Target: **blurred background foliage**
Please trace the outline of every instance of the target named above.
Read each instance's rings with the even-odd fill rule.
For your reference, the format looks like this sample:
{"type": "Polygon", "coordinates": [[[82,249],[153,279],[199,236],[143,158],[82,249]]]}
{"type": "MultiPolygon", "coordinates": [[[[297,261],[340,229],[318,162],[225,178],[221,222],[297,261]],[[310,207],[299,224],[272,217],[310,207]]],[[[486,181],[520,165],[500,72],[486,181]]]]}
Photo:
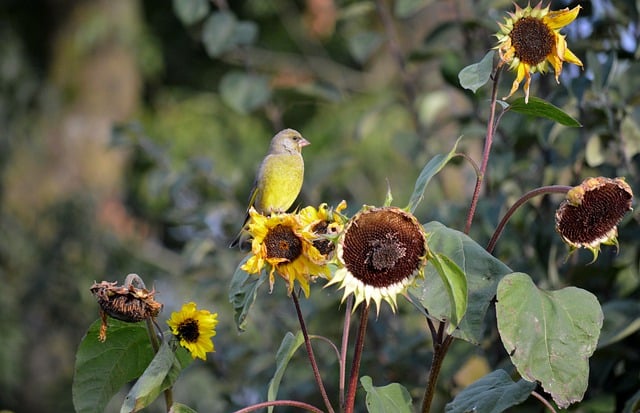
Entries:
{"type": "MultiPolygon", "coordinates": [[[[177,384],[175,399],[203,412],[230,411],[264,399],[279,344],[285,332],[299,328],[282,284],[271,294],[263,287],[244,333],[237,333],[227,295],[228,283],[243,253],[226,247],[242,222],[253,175],[274,131],[287,126],[300,130],[313,144],[305,150],[305,182],[298,205],[347,202],[351,214],[364,204],[381,205],[389,187],[396,206],[405,206],[420,170],[434,154],[448,151],[461,134],[461,149],[479,161],[488,110],[486,88],[474,95],[460,88],[456,75],[463,67],[479,60],[494,44],[497,24],[513,6],[510,1],[364,0],[213,0],[95,0],[6,0],[0,3],[0,324],[0,408],[20,412],[73,412],[70,389],[77,345],[98,311],[89,289],[94,280],[122,281],[132,271],[158,290],[165,307],[160,322],[189,299],[220,314],[215,353],[204,363],[194,363],[177,384]]],[[[566,66],[559,87],[551,76],[534,78],[531,94],[547,99],[575,116],[584,126],[575,130],[511,113],[504,115],[493,150],[485,189],[471,235],[484,245],[507,207],[528,190],[550,184],[577,185],[585,176],[625,176],[635,193],[640,195],[640,67],[638,2],[630,0],[552,1],[552,8],[583,6],[580,17],[566,29],[569,46],[585,63],[584,71],[566,66]]],[[[620,225],[620,249],[606,248],[591,266],[589,253],[570,256],[554,232],[553,219],[559,197],[537,198],[514,216],[494,253],[514,270],[527,272],[545,289],[575,285],[597,294],[606,314],[600,347],[592,358],[590,388],[575,412],[619,412],[640,387],[640,233],[636,213],[620,225]]],[[[362,373],[372,376],[376,386],[399,380],[419,401],[429,368],[431,346],[424,320],[403,302],[396,317],[384,310],[370,327],[362,373]]],[[[455,342],[438,383],[437,411],[466,385],[499,366],[513,372],[489,316],[485,340],[478,346],[455,342]]],[[[421,221],[438,220],[461,231],[475,179],[473,169],[461,161],[446,168],[431,185],[416,214],[421,221]]],[[[337,292],[316,288],[303,304],[311,332],[339,340],[342,316],[337,292]]],[[[317,391],[302,352],[286,372],[280,395],[317,403],[317,391]]],[[[337,364],[330,348],[318,341],[317,351],[331,394],[336,394],[337,364]]],[[[529,399],[518,411],[543,411],[541,404],[529,399]]],[[[503,75],[502,97],[512,82],[512,73],[503,75]]],[[[117,411],[122,396],[115,397],[111,411],[117,411]]]]}

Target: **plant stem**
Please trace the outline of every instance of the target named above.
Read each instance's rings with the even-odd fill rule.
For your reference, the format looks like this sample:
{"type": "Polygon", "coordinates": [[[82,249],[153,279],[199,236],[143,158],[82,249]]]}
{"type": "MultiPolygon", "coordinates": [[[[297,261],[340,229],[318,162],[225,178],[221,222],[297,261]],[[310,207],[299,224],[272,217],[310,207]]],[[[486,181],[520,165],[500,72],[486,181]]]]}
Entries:
{"type": "Polygon", "coordinates": [[[498,83],[500,72],[500,66],[494,72],[492,78],[493,82],[490,106],[490,114],[487,126],[487,130],[480,172],[477,177],[474,191],[465,226],[464,234],[469,234],[472,222],[474,216],[487,167],[495,129],[495,115],[497,100],[498,83]]]}
{"type": "Polygon", "coordinates": [[[446,354],[453,340],[453,336],[445,334],[445,327],[446,323],[440,323],[437,332],[435,329],[430,319],[427,319],[432,336],[434,347],[431,369],[429,375],[422,406],[421,413],[429,413],[435,393],[437,380],[446,354]]]}
{"type": "Polygon", "coordinates": [[[547,409],[553,413],[557,413],[553,406],[545,399],[540,394],[535,391],[534,390],[531,394],[541,402],[541,403],[547,407],[547,409]]]}
{"type": "Polygon", "coordinates": [[[332,407],[328,397],[316,362],[311,344],[302,313],[297,295],[294,290],[291,294],[296,310],[297,315],[304,339],[305,345],[310,363],[313,371],[314,377],[321,393],[326,408],[329,413],[334,413],[334,409],[332,407]]]}
{"type": "Polygon", "coordinates": [[[235,413],[247,413],[268,407],[273,406],[291,406],[300,408],[310,412],[319,413],[324,413],[321,409],[303,402],[290,400],[280,400],[276,401],[271,401],[258,403],[236,411],[235,413]]]}
{"type": "Polygon", "coordinates": [[[361,359],[363,351],[367,325],[370,306],[366,304],[361,311],[360,325],[357,340],[355,346],[354,357],[350,377],[345,409],[345,413],[353,413],[360,366],[361,359]]]}
{"type": "Polygon", "coordinates": [[[507,222],[519,207],[532,198],[536,196],[552,193],[566,193],[573,187],[560,185],[553,185],[551,186],[546,186],[534,189],[526,193],[515,202],[508,210],[498,225],[492,237],[487,245],[486,250],[491,254],[507,222]]]}
{"type": "Polygon", "coordinates": [[[353,305],[353,295],[349,295],[345,311],[345,315],[342,338],[340,358],[339,385],[339,399],[340,407],[343,411],[345,407],[344,391],[345,389],[346,363],[350,325],[350,322],[353,305]]]}

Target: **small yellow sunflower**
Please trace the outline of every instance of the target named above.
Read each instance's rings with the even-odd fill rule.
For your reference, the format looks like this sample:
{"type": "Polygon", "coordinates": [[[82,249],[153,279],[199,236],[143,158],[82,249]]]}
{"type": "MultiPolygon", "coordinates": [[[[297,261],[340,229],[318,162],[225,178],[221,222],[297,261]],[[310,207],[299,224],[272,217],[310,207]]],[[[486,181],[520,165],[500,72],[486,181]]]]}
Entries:
{"type": "Polygon", "coordinates": [[[597,257],[601,245],[617,245],[617,226],[627,212],[632,210],[632,204],[633,194],[631,188],[623,178],[617,178],[613,179],[600,177],[586,179],[578,186],[571,189],[567,194],[566,199],[560,206],[555,214],[556,230],[560,235],[564,242],[568,244],[572,252],[579,248],[585,248],[592,252],[594,262],[597,257]]]}
{"type": "Polygon", "coordinates": [[[500,30],[495,36],[499,39],[497,48],[501,59],[500,65],[504,64],[508,65],[509,69],[518,72],[509,93],[504,99],[508,98],[513,95],[518,88],[522,80],[526,78],[524,87],[525,95],[525,102],[528,102],[531,78],[532,74],[537,72],[544,73],[548,70],[548,62],[553,66],[557,83],[562,70],[563,61],[583,67],[582,63],[567,46],[565,36],[560,34],[560,30],[576,19],[581,7],[577,6],[572,9],[567,8],[556,11],[551,11],[540,2],[534,8],[529,5],[524,8],[516,7],[515,13],[510,13],[504,24],[498,23],[500,30]]]}
{"type": "Polygon", "coordinates": [[[293,291],[296,279],[308,298],[310,292],[309,281],[315,276],[329,277],[329,270],[325,258],[312,243],[316,235],[303,227],[296,214],[280,213],[264,216],[251,207],[250,212],[249,232],[252,236],[252,255],[241,268],[251,274],[256,274],[261,272],[265,265],[270,265],[269,277],[271,290],[273,289],[275,272],[287,281],[289,294],[293,291]]]}
{"type": "Polygon", "coordinates": [[[425,234],[423,228],[414,216],[396,207],[365,207],[349,221],[338,242],[337,251],[338,262],[340,267],[326,286],[340,283],[340,289],[344,289],[343,301],[351,294],[355,295],[354,310],[360,303],[374,301],[379,312],[381,301],[386,300],[394,312],[397,306],[396,296],[405,292],[417,276],[423,276],[428,251],[425,234]]]}
{"type": "Polygon", "coordinates": [[[197,357],[206,360],[206,353],[215,351],[213,342],[210,338],[216,335],[215,328],[218,322],[217,317],[217,312],[213,314],[207,310],[197,310],[197,306],[194,302],[190,302],[183,305],[182,309],[178,312],[173,312],[167,323],[171,329],[173,335],[178,339],[181,346],[189,350],[194,359],[197,357]]]}
{"type": "Polygon", "coordinates": [[[346,201],[343,200],[334,210],[329,208],[326,203],[321,204],[317,209],[312,206],[304,207],[298,214],[302,226],[308,229],[315,234],[317,238],[313,240],[313,244],[323,256],[327,258],[334,250],[334,244],[331,237],[335,238],[343,229],[346,218],[339,213],[347,207],[346,201]]]}

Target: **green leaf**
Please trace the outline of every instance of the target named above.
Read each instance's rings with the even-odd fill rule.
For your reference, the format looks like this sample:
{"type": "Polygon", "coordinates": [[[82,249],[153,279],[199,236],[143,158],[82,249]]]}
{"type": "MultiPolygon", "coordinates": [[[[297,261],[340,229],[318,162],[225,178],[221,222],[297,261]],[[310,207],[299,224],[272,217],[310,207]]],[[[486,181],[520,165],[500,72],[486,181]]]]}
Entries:
{"type": "Polygon", "coordinates": [[[488,82],[491,76],[493,69],[493,59],[495,54],[495,50],[490,50],[480,61],[465,67],[459,72],[458,77],[461,86],[466,89],[470,90],[474,93],[488,82]]]}
{"type": "Polygon", "coordinates": [[[107,339],[104,343],[99,341],[98,336],[101,320],[94,322],[81,342],[76,355],[75,373],[72,388],[73,402],[77,413],[100,412],[104,410],[109,401],[120,389],[124,385],[140,376],[152,360],[154,353],[151,347],[145,323],[127,323],[109,318],[108,322],[107,339]]]}
{"type": "MultiPolygon", "coordinates": [[[[457,264],[466,276],[468,295],[468,303],[466,313],[453,335],[469,342],[477,344],[482,340],[485,327],[485,316],[490,303],[495,295],[498,283],[503,276],[512,272],[510,268],[494,257],[472,239],[461,232],[447,227],[436,221],[423,225],[428,235],[429,250],[448,257],[457,264]]],[[[409,290],[415,297],[414,305],[426,308],[431,315],[439,319],[450,319],[451,309],[450,300],[444,283],[433,265],[427,264],[424,279],[418,279],[414,285],[409,290]]]]}
{"type": "Polygon", "coordinates": [[[258,27],[256,23],[252,21],[241,21],[237,23],[235,30],[234,35],[235,40],[238,45],[250,45],[254,43],[257,37],[258,31],[258,27]]]}
{"type": "MultiPolygon", "coordinates": [[[[287,332],[276,355],[276,371],[269,383],[268,392],[267,396],[269,401],[276,400],[279,386],[287,366],[293,355],[304,342],[304,338],[301,332],[299,332],[294,336],[291,332],[287,332]]],[[[273,411],[273,407],[269,407],[267,411],[271,412],[273,411]]]]}
{"type": "Polygon", "coordinates": [[[193,409],[183,404],[178,403],[174,403],[171,407],[170,413],[198,413],[193,409]]]}
{"type": "Polygon", "coordinates": [[[371,413],[383,413],[387,412],[402,413],[412,413],[412,402],[410,394],[405,387],[397,383],[392,383],[386,386],[378,387],[372,385],[372,379],[368,376],[362,376],[360,381],[366,393],[366,403],[367,411],[371,413]]]}
{"type": "Polygon", "coordinates": [[[250,253],[240,262],[231,280],[229,294],[229,299],[234,309],[234,318],[238,331],[244,331],[246,327],[246,319],[250,309],[256,298],[258,288],[263,284],[267,277],[265,273],[257,274],[249,274],[245,271],[241,269],[242,265],[250,258],[250,253]]]}
{"type": "Polygon", "coordinates": [[[511,407],[521,403],[528,398],[531,393],[536,387],[537,383],[524,380],[514,382],[508,374],[503,370],[496,370],[478,380],[466,388],[456,396],[454,400],[446,405],[445,410],[446,413],[463,413],[467,412],[482,413],[500,413],[511,407]]]}
{"type": "Polygon", "coordinates": [[[348,47],[351,54],[358,63],[365,63],[376,49],[382,44],[383,38],[379,33],[371,31],[363,31],[365,32],[360,32],[348,38],[348,47]]]}
{"type": "Polygon", "coordinates": [[[450,314],[448,318],[448,324],[447,333],[450,334],[456,329],[465,313],[467,308],[467,283],[465,275],[457,264],[446,256],[441,254],[434,254],[430,259],[430,264],[434,266],[436,270],[439,274],[442,280],[449,297],[450,303],[454,303],[450,307],[450,314]]]}
{"type": "Polygon", "coordinates": [[[572,403],[581,400],[587,387],[589,371],[588,359],[595,350],[603,320],[603,313],[595,296],[589,292],[575,287],[569,287],[555,291],[546,291],[538,289],[528,275],[523,273],[515,273],[505,276],[500,282],[497,292],[496,314],[498,329],[504,346],[521,376],[530,381],[540,381],[543,387],[553,398],[560,408],[565,408],[572,403]]]}
{"type": "Polygon", "coordinates": [[[450,152],[444,155],[442,153],[435,156],[425,165],[416,181],[408,206],[406,208],[409,212],[413,213],[424,197],[427,185],[430,181],[455,155],[458,145],[462,137],[459,137],[450,152]]]}
{"type": "Polygon", "coordinates": [[[233,49],[237,44],[235,36],[236,32],[237,19],[233,13],[226,11],[219,11],[211,15],[204,23],[202,33],[202,41],[209,56],[213,57],[217,57],[226,52],[233,49]]]}
{"type": "Polygon", "coordinates": [[[572,127],[581,127],[582,125],[575,119],[554,105],[542,99],[535,97],[530,97],[528,103],[525,103],[525,99],[523,97],[515,100],[509,105],[509,110],[522,114],[550,119],[555,121],[562,125],[572,127]]]}
{"type": "Polygon", "coordinates": [[[232,71],[224,75],[220,83],[220,91],[223,101],[238,112],[245,114],[250,112],[266,103],[271,95],[271,91],[268,80],[266,76],[252,74],[236,71],[232,71]]]}
{"type": "Polygon", "coordinates": [[[209,13],[210,5],[208,0],[173,0],[173,8],[175,13],[184,25],[190,25],[199,21],[209,13]]]}
{"type": "Polygon", "coordinates": [[[640,330],[640,302],[629,300],[618,300],[604,304],[602,308],[604,316],[604,321],[598,344],[598,349],[619,341],[640,330]]]}
{"type": "Polygon", "coordinates": [[[126,396],[120,411],[122,413],[129,413],[139,411],[153,402],[164,389],[163,384],[175,362],[178,372],[181,370],[173,352],[167,343],[163,342],[155,356],[147,368],[126,396]]]}

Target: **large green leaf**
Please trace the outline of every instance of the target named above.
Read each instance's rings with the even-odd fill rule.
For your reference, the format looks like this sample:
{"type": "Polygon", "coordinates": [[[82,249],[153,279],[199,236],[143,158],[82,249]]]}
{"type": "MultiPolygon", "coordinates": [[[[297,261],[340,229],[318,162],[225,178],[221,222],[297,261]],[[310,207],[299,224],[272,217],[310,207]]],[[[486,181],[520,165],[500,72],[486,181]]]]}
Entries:
{"type": "Polygon", "coordinates": [[[500,335],[505,348],[521,376],[530,381],[540,381],[543,387],[561,408],[565,408],[572,403],[581,400],[587,387],[589,371],[588,359],[595,350],[603,320],[603,313],[595,296],[589,292],[575,287],[569,287],[555,291],[546,291],[538,289],[529,276],[523,273],[514,273],[506,276],[500,281],[497,292],[497,323],[500,335]]]}
{"type": "MultiPolygon", "coordinates": [[[[304,338],[301,332],[299,332],[294,336],[291,332],[287,332],[276,355],[276,371],[269,383],[268,392],[267,396],[269,401],[276,400],[279,386],[287,366],[293,355],[304,342],[304,338]]],[[[273,412],[273,407],[269,407],[268,411],[273,412]]]]}
{"type": "Polygon", "coordinates": [[[577,127],[583,126],[575,119],[554,105],[542,99],[533,96],[529,98],[528,103],[525,103],[525,98],[519,98],[513,101],[509,106],[509,110],[522,114],[533,116],[542,117],[553,120],[564,126],[577,127]]]}
{"type": "Polygon", "coordinates": [[[515,383],[508,374],[503,370],[496,370],[483,377],[466,388],[456,396],[454,400],[446,405],[445,410],[446,413],[463,413],[472,411],[475,413],[500,413],[512,406],[519,404],[525,401],[538,384],[521,379],[515,383]]]}
{"type": "MultiPolygon", "coordinates": [[[[438,222],[433,221],[424,225],[425,230],[428,234],[428,242],[430,250],[438,254],[446,256],[458,265],[466,277],[468,294],[467,308],[465,314],[453,336],[478,344],[482,339],[485,326],[485,316],[489,305],[495,294],[498,283],[503,276],[513,271],[490,254],[481,246],[462,232],[449,228],[438,222]]],[[[429,314],[439,319],[450,320],[452,311],[449,297],[446,287],[434,266],[428,263],[425,269],[425,278],[417,280],[414,286],[410,287],[410,293],[418,300],[417,304],[422,306],[428,310],[429,314]]]]}
{"type": "Polygon", "coordinates": [[[409,392],[401,385],[397,383],[392,383],[388,385],[380,387],[373,386],[372,379],[368,376],[362,376],[360,381],[366,393],[366,397],[365,401],[368,413],[385,413],[389,412],[398,413],[412,413],[412,401],[409,392]]]}
{"type": "Polygon", "coordinates": [[[459,72],[458,77],[461,86],[466,89],[470,90],[475,93],[478,89],[486,84],[490,78],[493,70],[493,59],[495,54],[495,50],[491,50],[478,62],[465,67],[459,72]]]}
{"type": "Polygon", "coordinates": [[[103,412],[105,407],[109,401],[120,389],[124,385],[140,376],[152,360],[154,353],[150,343],[145,323],[127,323],[112,319],[108,320],[107,340],[103,343],[98,340],[98,335],[101,323],[99,319],[93,323],[80,344],[76,356],[76,361],[72,392],[74,406],[77,413],[103,412]]]}
{"type": "Polygon", "coordinates": [[[244,331],[246,327],[246,319],[250,309],[256,298],[258,289],[266,279],[266,275],[264,272],[260,274],[249,274],[245,271],[241,269],[242,265],[250,258],[250,253],[240,262],[231,280],[229,292],[229,299],[233,306],[234,310],[234,318],[238,331],[244,331]]]}
{"type": "Polygon", "coordinates": [[[466,312],[467,306],[468,295],[466,278],[464,273],[456,263],[446,256],[441,254],[434,254],[430,259],[430,264],[436,269],[442,280],[448,295],[450,304],[450,313],[448,319],[448,324],[447,333],[450,334],[454,332],[466,312]]]}
{"type": "Polygon", "coordinates": [[[459,137],[450,152],[446,154],[439,154],[435,156],[425,165],[416,181],[408,206],[406,208],[409,212],[413,213],[418,205],[422,201],[427,186],[430,181],[454,156],[456,152],[458,143],[463,137],[459,137]]]}

